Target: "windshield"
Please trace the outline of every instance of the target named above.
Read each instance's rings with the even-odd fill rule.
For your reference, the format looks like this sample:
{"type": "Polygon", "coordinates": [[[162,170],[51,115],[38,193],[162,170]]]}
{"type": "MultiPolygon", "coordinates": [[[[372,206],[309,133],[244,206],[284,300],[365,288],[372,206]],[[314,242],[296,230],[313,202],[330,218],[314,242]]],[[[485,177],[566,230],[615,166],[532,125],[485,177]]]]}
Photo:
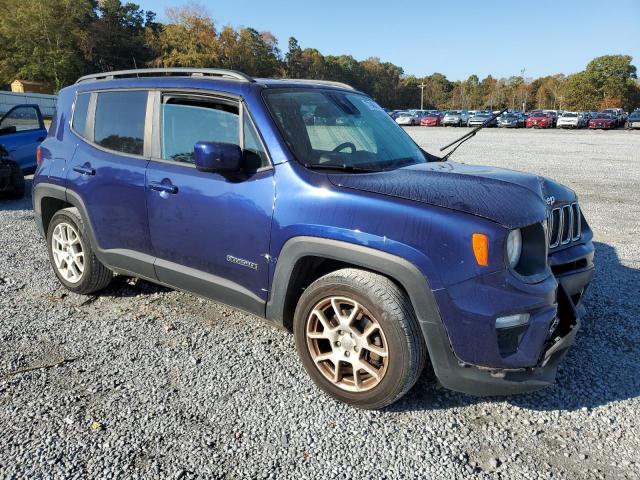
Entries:
{"type": "Polygon", "coordinates": [[[424,163],[426,159],[422,151],[404,131],[373,100],[362,94],[337,91],[309,90],[297,89],[280,91],[274,90],[265,92],[265,99],[269,109],[289,147],[299,161],[309,167],[318,166],[328,168],[334,165],[338,168],[351,167],[358,169],[377,170],[386,170],[418,163],[424,163]]]}
{"type": "Polygon", "coordinates": [[[565,118],[573,118],[577,117],[577,114],[575,113],[565,113],[561,116],[565,118]]]}
{"type": "Polygon", "coordinates": [[[636,112],[632,113],[629,117],[629,119],[640,119],[640,112],[637,113],[636,112]]]}
{"type": "Polygon", "coordinates": [[[595,118],[598,119],[609,119],[613,117],[610,114],[606,113],[598,113],[595,118]]]}
{"type": "Polygon", "coordinates": [[[487,118],[493,115],[492,114],[486,113],[479,113],[475,114],[475,117],[486,118],[487,118]]]}

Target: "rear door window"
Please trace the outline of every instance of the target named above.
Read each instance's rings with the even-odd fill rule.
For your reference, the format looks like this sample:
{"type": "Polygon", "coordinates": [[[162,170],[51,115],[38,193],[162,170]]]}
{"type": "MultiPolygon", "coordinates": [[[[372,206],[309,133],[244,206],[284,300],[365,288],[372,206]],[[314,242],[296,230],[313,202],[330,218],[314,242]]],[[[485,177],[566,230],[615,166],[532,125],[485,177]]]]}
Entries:
{"type": "Polygon", "coordinates": [[[94,142],[102,147],[119,152],[137,155],[143,155],[144,149],[144,138],[147,96],[147,91],[114,91],[112,92],[99,92],[97,96],[94,126],[94,142]]]}

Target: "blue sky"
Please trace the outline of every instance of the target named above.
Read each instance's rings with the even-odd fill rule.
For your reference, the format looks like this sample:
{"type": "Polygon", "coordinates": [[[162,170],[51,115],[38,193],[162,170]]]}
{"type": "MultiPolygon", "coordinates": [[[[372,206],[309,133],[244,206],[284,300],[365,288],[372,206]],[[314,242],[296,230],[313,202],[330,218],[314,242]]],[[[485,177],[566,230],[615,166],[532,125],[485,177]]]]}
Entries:
{"type": "MultiPolygon", "coordinates": [[[[634,64],[640,68],[640,0],[619,0],[612,2],[605,0],[538,0],[527,3],[515,0],[447,0],[427,1],[371,0],[367,1],[327,0],[312,2],[301,0],[241,0],[225,1],[199,1],[217,21],[217,25],[250,26],[260,31],[269,30],[278,38],[280,48],[285,52],[289,35],[296,37],[302,47],[315,47],[325,54],[349,54],[360,60],[374,55],[403,67],[406,73],[421,76],[436,72],[443,73],[452,80],[463,79],[474,73],[482,77],[491,74],[498,77],[506,77],[517,74],[525,67],[527,77],[581,71],[593,57],[606,54],[627,54],[634,57],[634,64]]],[[[156,11],[160,20],[164,19],[165,7],[188,3],[180,0],[137,0],[142,8],[156,11]]]]}

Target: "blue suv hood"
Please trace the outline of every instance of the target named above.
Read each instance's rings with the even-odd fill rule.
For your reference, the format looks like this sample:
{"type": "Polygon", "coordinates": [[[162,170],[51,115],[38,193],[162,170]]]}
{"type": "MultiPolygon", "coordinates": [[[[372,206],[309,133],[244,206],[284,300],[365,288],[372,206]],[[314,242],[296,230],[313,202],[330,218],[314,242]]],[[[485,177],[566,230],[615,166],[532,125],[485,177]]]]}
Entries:
{"type": "Polygon", "coordinates": [[[519,228],[545,220],[547,199],[552,196],[556,202],[575,200],[575,194],[569,189],[546,178],[520,172],[492,167],[470,165],[452,162],[433,162],[414,165],[390,171],[375,173],[353,174],[329,174],[329,180],[336,186],[401,198],[452,209],[486,218],[496,222],[507,228],[519,228]]]}

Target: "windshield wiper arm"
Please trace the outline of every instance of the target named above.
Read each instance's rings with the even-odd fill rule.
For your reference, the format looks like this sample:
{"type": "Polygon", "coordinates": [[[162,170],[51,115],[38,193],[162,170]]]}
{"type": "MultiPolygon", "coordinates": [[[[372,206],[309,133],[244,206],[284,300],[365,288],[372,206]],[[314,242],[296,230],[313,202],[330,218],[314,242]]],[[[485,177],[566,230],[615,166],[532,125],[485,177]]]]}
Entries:
{"type": "Polygon", "coordinates": [[[440,161],[445,161],[456,151],[458,147],[471,138],[477,134],[477,132],[486,126],[490,123],[508,110],[508,108],[506,108],[501,111],[493,115],[480,125],[456,140],[445,146],[440,148],[440,152],[455,145],[455,147],[441,158],[440,161]]]}
{"type": "Polygon", "coordinates": [[[379,172],[383,170],[378,169],[369,169],[350,165],[338,164],[321,164],[307,163],[303,165],[310,169],[341,170],[351,172],[361,172],[366,173],[379,172]]]}

